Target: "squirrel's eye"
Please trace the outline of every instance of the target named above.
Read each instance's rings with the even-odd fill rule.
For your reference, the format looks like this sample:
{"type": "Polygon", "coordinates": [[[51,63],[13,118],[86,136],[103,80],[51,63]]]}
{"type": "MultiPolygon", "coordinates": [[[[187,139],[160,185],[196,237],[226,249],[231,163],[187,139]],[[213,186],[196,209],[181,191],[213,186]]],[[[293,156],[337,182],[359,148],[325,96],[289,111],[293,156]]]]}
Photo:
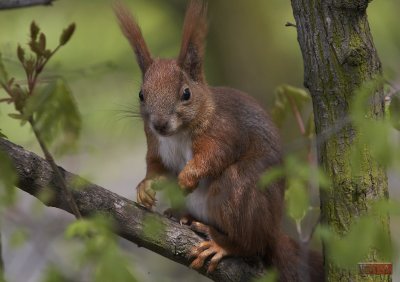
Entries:
{"type": "Polygon", "coordinates": [[[144,101],[144,97],[142,91],[140,91],[139,94],[139,98],[142,103],[144,101]]]}
{"type": "Polygon", "coordinates": [[[188,101],[189,100],[191,96],[191,92],[190,92],[189,88],[185,88],[182,95],[181,99],[185,101],[188,101]]]}

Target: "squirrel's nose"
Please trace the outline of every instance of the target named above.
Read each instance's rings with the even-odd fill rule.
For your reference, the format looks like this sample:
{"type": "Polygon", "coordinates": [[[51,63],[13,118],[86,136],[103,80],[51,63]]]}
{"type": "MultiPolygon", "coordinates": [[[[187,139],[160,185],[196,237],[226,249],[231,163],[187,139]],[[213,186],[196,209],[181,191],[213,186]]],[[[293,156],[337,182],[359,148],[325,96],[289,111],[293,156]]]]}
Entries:
{"type": "Polygon", "coordinates": [[[168,121],[164,122],[166,121],[156,121],[158,122],[153,122],[153,126],[155,130],[161,134],[165,134],[167,132],[168,126],[168,121]]]}

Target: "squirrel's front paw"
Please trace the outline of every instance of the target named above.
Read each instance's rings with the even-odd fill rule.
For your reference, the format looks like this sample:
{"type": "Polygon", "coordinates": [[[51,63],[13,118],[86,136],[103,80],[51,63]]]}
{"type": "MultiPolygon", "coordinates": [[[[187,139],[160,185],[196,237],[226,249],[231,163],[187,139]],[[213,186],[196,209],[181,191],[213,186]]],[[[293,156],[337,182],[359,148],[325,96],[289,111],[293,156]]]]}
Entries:
{"type": "Polygon", "coordinates": [[[156,199],[155,197],[156,193],[152,188],[152,186],[153,180],[149,179],[145,179],[139,183],[136,189],[137,189],[137,202],[141,205],[149,209],[150,209],[155,205],[156,199]]]}
{"type": "Polygon", "coordinates": [[[178,179],[178,183],[181,189],[187,192],[191,192],[196,188],[198,184],[198,178],[189,173],[187,173],[184,171],[183,171],[179,174],[178,179]]]}

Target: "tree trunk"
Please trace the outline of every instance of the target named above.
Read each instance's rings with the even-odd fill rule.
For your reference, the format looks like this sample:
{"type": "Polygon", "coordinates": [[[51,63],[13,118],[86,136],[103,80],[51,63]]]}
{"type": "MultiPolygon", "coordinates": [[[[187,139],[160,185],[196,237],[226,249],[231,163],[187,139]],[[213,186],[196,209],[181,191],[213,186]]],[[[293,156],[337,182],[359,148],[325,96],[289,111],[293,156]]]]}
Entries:
{"type": "MultiPolygon", "coordinates": [[[[351,169],[350,150],[358,133],[349,121],[349,106],[356,90],[360,88],[364,83],[380,76],[381,72],[381,64],[374,46],[367,19],[366,10],[370,0],[291,0],[292,6],[297,28],[298,38],[304,61],[304,83],[312,95],[318,146],[318,161],[332,181],[331,189],[321,191],[321,218],[323,224],[328,224],[337,234],[344,235],[350,229],[353,221],[359,216],[368,212],[372,202],[388,198],[387,176],[383,168],[376,162],[368,151],[364,152],[363,159],[360,168],[357,172],[351,169]]],[[[326,275],[327,281],[381,281],[379,276],[362,277],[355,271],[350,271],[338,268],[329,261],[325,261],[326,275]]],[[[373,118],[382,118],[384,111],[383,87],[379,86],[374,94],[374,101],[381,101],[370,105],[368,111],[373,118]]],[[[383,259],[381,254],[375,249],[371,249],[365,261],[379,261],[383,259]]],[[[381,221],[382,227],[389,235],[389,217],[384,217],[381,221]]]]}

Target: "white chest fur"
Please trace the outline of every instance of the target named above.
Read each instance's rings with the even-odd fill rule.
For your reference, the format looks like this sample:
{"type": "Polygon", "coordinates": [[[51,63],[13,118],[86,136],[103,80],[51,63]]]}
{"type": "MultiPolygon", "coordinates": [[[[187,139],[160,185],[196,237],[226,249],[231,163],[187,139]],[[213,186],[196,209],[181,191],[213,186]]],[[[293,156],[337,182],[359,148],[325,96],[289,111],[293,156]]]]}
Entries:
{"type": "Polygon", "coordinates": [[[188,161],[192,159],[192,142],[190,136],[184,133],[180,133],[167,137],[158,136],[159,146],[159,153],[163,163],[171,172],[177,174],[181,171],[188,161]]]}
{"type": "MultiPolygon", "coordinates": [[[[169,169],[174,174],[178,175],[188,161],[192,160],[192,142],[191,137],[184,133],[177,134],[167,137],[158,136],[159,146],[159,154],[165,167],[169,169]]],[[[207,180],[201,180],[199,186],[190,194],[186,198],[186,207],[188,212],[193,216],[204,223],[208,223],[207,189],[207,180]]]]}

